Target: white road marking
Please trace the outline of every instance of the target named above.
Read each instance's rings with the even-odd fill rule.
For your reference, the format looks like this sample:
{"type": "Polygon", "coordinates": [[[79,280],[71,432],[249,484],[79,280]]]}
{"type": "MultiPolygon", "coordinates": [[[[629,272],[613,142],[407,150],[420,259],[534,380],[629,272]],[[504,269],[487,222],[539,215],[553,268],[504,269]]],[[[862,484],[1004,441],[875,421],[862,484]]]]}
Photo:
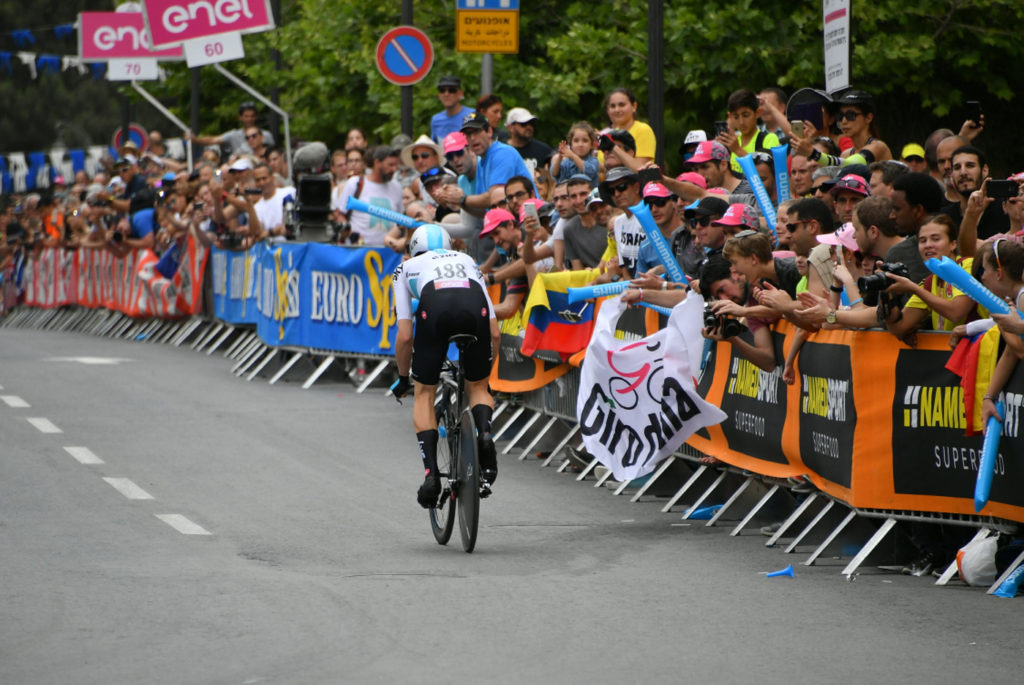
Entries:
{"type": "Polygon", "coordinates": [[[84,356],[79,357],[64,357],[48,358],[43,361],[50,362],[70,362],[88,365],[115,365],[120,363],[133,361],[132,359],[122,358],[94,357],[84,356]]]}
{"type": "Polygon", "coordinates": [[[135,500],[152,500],[154,497],[127,478],[114,478],[104,477],[103,480],[112,486],[128,499],[135,500]]]}
{"type": "Polygon", "coordinates": [[[66,451],[80,463],[86,465],[104,464],[105,462],[97,456],[90,450],[86,447],[78,446],[65,446],[64,449],[66,451]]]}
{"type": "Polygon", "coordinates": [[[0,399],[12,408],[27,408],[31,406],[23,399],[14,395],[1,395],[0,399]]]}
{"type": "Polygon", "coordinates": [[[211,533],[181,514],[155,514],[156,517],[169,525],[180,533],[187,535],[211,535],[211,533]]]}
{"type": "Polygon", "coordinates": [[[48,419],[40,417],[32,417],[25,419],[42,433],[61,433],[64,432],[60,429],[48,419]]]}

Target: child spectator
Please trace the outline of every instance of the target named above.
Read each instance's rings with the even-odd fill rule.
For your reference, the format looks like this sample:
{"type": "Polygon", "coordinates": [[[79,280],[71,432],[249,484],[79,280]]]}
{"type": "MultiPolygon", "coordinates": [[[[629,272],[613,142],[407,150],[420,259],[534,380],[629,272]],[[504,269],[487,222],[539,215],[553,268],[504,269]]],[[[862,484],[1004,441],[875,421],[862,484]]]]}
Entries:
{"type": "Polygon", "coordinates": [[[718,135],[716,139],[730,150],[730,167],[734,173],[742,176],[742,171],[737,158],[757,151],[769,152],[771,148],[780,145],[778,136],[774,133],[760,131],[757,126],[758,117],[757,112],[760,104],[755,93],[747,88],[732,92],[727,101],[728,114],[727,118],[728,129],[718,135]]]}
{"type": "Polygon", "coordinates": [[[595,146],[597,142],[597,133],[590,124],[584,121],[580,121],[571,126],[566,139],[559,143],[558,152],[553,156],[550,166],[550,172],[556,179],[556,183],[565,182],[574,175],[582,173],[590,178],[592,186],[596,187],[599,182],[600,164],[595,151],[595,146]]]}

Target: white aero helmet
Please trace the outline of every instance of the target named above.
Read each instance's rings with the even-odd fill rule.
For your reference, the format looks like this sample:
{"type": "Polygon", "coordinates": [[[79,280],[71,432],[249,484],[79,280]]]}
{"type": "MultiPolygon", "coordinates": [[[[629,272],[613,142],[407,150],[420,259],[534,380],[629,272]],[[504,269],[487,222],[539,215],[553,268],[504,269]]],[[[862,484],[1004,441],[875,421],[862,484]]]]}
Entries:
{"type": "Polygon", "coordinates": [[[415,230],[410,240],[409,245],[410,256],[414,257],[424,252],[431,251],[449,250],[451,247],[451,238],[447,231],[441,226],[436,224],[424,224],[415,230]]]}

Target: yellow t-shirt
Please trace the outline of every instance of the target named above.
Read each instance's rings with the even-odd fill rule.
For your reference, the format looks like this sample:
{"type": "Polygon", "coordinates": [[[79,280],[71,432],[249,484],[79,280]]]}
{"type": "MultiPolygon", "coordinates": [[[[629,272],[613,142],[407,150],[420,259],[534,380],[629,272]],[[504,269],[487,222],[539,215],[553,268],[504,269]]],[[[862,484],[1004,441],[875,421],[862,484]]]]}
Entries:
{"type": "Polygon", "coordinates": [[[656,139],[652,128],[646,123],[636,120],[628,132],[633,136],[636,146],[636,156],[649,158],[654,160],[656,152],[656,139]]]}
{"type": "MultiPolygon", "coordinates": [[[[761,145],[761,149],[770,151],[771,148],[781,145],[776,133],[769,132],[764,134],[761,145]]],[[[741,147],[749,154],[755,152],[759,132],[752,135],[750,139],[744,142],[741,137],[737,136],[741,147]]],[[[731,153],[730,158],[730,168],[742,177],[742,171],[735,153],[731,153]]]]}
{"type": "MultiPolygon", "coordinates": [[[[942,297],[948,301],[965,294],[958,289],[933,275],[931,279],[931,285],[930,292],[934,295],[942,297]]],[[[930,310],[932,329],[938,331],[951,331],[958,325],[965,321],[952,321],[945,318],[933,310],[930,310]]],[[[911,308],[929,310],[928,306],[918,295],[914,294],[910,298],[903,309],[911,308]]],[[[957,263],[970,274],[974,258],[964,258],[957,263]]]]}

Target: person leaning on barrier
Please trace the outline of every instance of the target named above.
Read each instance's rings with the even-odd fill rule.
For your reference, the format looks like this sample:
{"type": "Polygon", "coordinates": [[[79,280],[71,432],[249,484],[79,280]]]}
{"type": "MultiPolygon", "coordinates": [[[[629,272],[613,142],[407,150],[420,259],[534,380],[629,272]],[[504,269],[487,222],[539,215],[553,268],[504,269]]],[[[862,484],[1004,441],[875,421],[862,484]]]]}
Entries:
{"type": "Polygon", "coordinates": [[[715,325],[704,328],[701,335],[712,340],[729,342],[739,354],[763,370],[772,371],[776,366],[776,355],[770,325],[773,321],[748,315],[745,326],[741,326],[735,317],[746,316],[750,305],[757,305],[751,298],[751,286],[742,275],[738,274],[723,256],[713,256],[701,267],[700,278],[701,286],[706,298],[713,299],[708,308],[715,318],[715,325]]]}
{"type": "MultiPolygon", "coordinates": [[[[983,260],[982,283],[998,296],[1013,303],[1009,314],[992,314],[991,319],[1000,329],[1007,347],[1000,356],[983,399],[982,424],[987,427],[988,418],[995,416],[1001,421],[1005,418],[997,414],[996,401],[1012,374],[1019,360],[1024,359],[1024,342],[1021,337],[1024,333],[1024,322],[1019,315],[1024,309],[1024,245],[1005,239],[997,239],[991,243],[991,249],[986,249],[977,257],[983,260]]],[[[980,330],[989,322],[978,321],[976,327],[980,330]]],[[[966,328],[966,333],[975,333],[971,329],[970,323],[966,328]]]]}

